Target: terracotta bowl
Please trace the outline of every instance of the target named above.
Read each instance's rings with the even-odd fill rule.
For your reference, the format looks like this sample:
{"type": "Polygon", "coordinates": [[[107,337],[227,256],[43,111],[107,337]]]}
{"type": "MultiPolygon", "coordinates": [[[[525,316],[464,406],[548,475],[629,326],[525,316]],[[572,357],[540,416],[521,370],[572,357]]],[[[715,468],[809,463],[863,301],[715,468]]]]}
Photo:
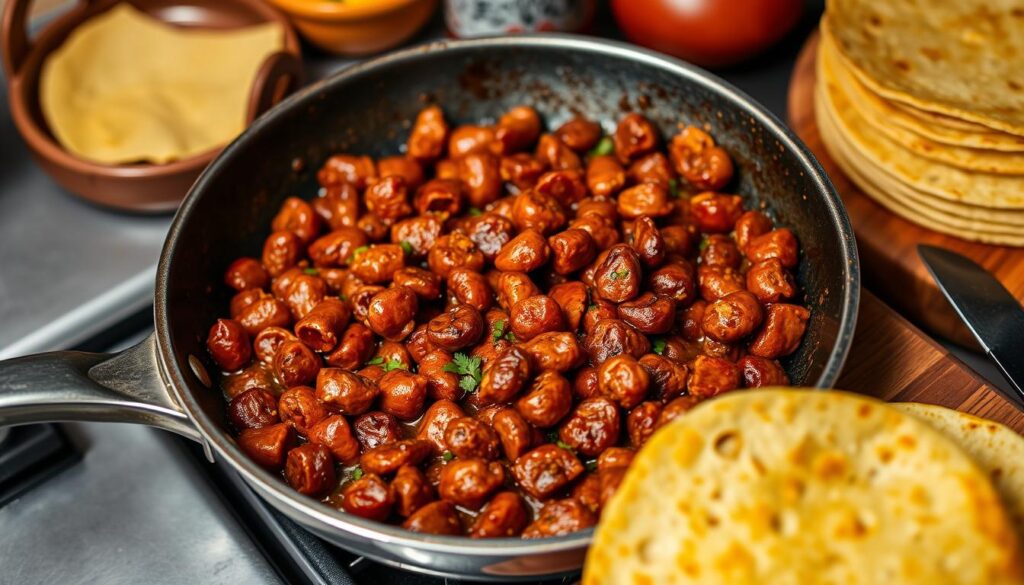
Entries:
{"type": "Polygon", "coordinates": [[[332,53],[350,56],[360,56],[380,52],[394,47],[413,36],[430,18],[437,6],[437,0],[379,0],[353,5],[331,0],[269,0],[276,6],[289,15],[304,38],[318,47],[332,53]]]}
{"type": "MultiPolygon", "coordinates": [[[[30,0],[8,0],[4,8],[0,31],[10,106],[14,122],[37,162],[55,181],[70,192],[99,205],[136,212],[151,213],[174,210],[198,175],[219,152],[220,148],[166,164],[141,164],[107,165],[82,159],[64,149],[49,130],[39,104],[38,89],[41,67],[48,55],[60,46],[74,28],[117,4],[117,0],[83,0],[48,24],[31,40],[27,34],[27,23],[30,0]]],[[[179,26],[224,29],[269,22],[280,22],[285,32],[285,49],[268,57],[258,72],[250,94],[247,116],[248,123],[301,85],[301,55],[297,36],[284,16],[260,0],[130,0],[130,5],[156,18],[179,26]]]]}

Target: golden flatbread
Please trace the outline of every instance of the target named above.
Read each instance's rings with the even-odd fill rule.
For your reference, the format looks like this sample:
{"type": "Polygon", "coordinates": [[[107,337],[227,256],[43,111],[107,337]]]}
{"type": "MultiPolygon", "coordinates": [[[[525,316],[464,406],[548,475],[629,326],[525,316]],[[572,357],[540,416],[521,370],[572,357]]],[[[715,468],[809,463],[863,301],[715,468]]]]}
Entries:
{"type": "Polygon", "coordinates": [[[874,92],[890,100],[1019,135],[1024,136],[1024,7],[1019,0],[987,0],[983,2],[956,0],[898,0],[882,2],[875,0],[828,0],[826,24],[860,80],[874,92]]]}
{"type": "Polygon", "coordinates": [[[1003,585],[1024,583],[1017,538],[997,494],[984,472],[954,443],[925,424],[878,401],[851,394],[811,390],[769,389],[731,393],[704,403],[659,430],[636,457],[621,486],[605,508],[586,562],[582,585],[760,585],[837,584],[852,585],[1003,585]]]}
{"type": "Polygon", "coordinates": [[[175,27],[149,17],[124,2],[81,25],[44,63],[40,83],[40,101],[46,121],[59,142],[74,155],[96,162],[110,164],[141,162],[163,163],[199,154],[226,144],[244,129],[249,93],[259,67],[269,55],[283,49],[284,31],[275,22],[239,29],[211,31],[175,27]]]}
{"type": "Polygon", "coordinates": [[[894,403],[893,407],[920,419],[956,443],[988,474],[1001,498],[1019,535],[1024,534],[1024,437],[1004,425],[944,407],[917,403],[894,403]]]}

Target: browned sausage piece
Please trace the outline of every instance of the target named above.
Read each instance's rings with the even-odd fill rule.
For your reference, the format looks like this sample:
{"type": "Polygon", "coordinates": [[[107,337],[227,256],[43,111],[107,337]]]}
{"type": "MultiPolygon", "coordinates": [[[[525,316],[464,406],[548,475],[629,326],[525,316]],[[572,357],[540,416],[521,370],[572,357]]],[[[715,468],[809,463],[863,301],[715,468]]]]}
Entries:
{"type": "Polygon", "coordinates": [[[736,364],[721,358],[699,355],[693,360],[691,372],[688,383],[688,390],[691,395],[698,398],[709,398],[740,387],[740,371],[736,364]]]}
{"type": "Polygon", "coordinates": [[[273,394],[281,392],[279,384],[274,380],[274,376],[270,368],[261,363],[255,363],[235,374],[226,375],[222,380],[221,388],[226,396],[231,399],[251,389],[258,389],[267,390],[273,394]]]}
{"type": "Polygon", "coordinates": [[[619,213],[623,218],[632,220],[644,216],[660,218],[672,214],[673,206],[669,199],[668,188],[655,183],[642,183],[623,190],[617,197],[617,208],[619,213]]]}
{"type": "Polygon", "coordinates": [[[282,343],[277,352],[274,359],[274,371],[279,381],[286,387],[290,387],[310,384],[316,379],[322,365],[321,358],[299,340],[289,340],[282,343]]]}
{"type": "Polygon", "coordinates": [[[598,372],[598,387],[601,395],[617,403],[628,411],[644,400],[649,387],[649,376],[647,372],[632,355],[622,354],[610,358],[602,363],[598,372]]]}
{"type": "Polygon", "coordinates": [[[559,429],[559,436],[560,440],[584,455],[595,456],[618,442],[621,426],[620,414],[617,405],[606,398],[596,397],[581,401],[572,413],[561,425],[559,429]]]}
{"type": "Polygon", "coordinates": [[[350,270],[353,274],[364,282],[370,284],[384,283],[392,279],[396,272],[405,267],[405,253],[400,245],[392,244],[373,244],[365,248],[357,248],[349,262],[350,270]]]}
{"type": "Polygon", "coordinates": [[[402,527],[412,532],[441,535],[458,536],[463,535],[463,529],[455,506],[446,501],[435,501],[420,508],[413,513],[402,523],[402,527]]]}
{"type": "Polygon", "coordinates": [[[661,267],[649,275],[647,281],[648,289],[653,293],[674,298],[680,306],[685,306],[697,299],[698,288],[694,268],[684,260],[674,260],[661,267]]]}
{"type": "Polygon", "coordinates": [[[229,372],[235,371],[240,369],[249,363],[252,357],[252,348],[249,337],[244,327],[237,321],[230,319],[220,319],[211,327],[207,340],[207,347],[213,359],[222,370],[229,372]]]}
{"type": "Polygon", "coordinates": [[[356,249],[366,246],[368,242],[365,232],[355,227],[343,227],[323,236],[314,241],[308,248],[308,254],[316,266],[323,267],[330,267],[345,266],[356,249]]]}
{"type": "Polygon", "coordinates": [[[598,259],[598,264],[594,277],[595,295],[610,301],[618,303],[632,299],[639,294],[642,274],[639,258],[635,251],[626,244],[618,244],[611,248],[598,259]]]}
{"type": "Polygon", "coordinates": [[[408,421],[415,420],[423,413],[427,394],[428,379],[424,376],[399,369],[388,371],[381,379],[378,384],[380,391],[380,409],[384,412],[392,415],[401,420],[408,421]]]}
{"type": "Polygon", "coordinates": [[[420,111],[411,130],[407,143],[407,151],[410,157],[426,162],[440,158],[444,151],[448,133],[448,127],[441,109],[435,104],[420,111]]]}
{"type": "Polygon", "coordinates": [[[364,474],[362,477],[346,485],[343,490],[341,506],[348,513],[365,518],[378,521],[384,521],[389,517],[394,503],[394,499],[387,483],[374,474],[364,474]]]}
{"type": "Polygon", "coordinates": [[[599,124],[590,120],[580,117],[576,117],[562,124],[554,133],[564,144],[573,150],[579,152],[585,152],[593,148],[598,142],[602,135],[602,130],[599,124]]]}
{"type": "Polygon", "coordinates": [[[448,147],[448,155],[452,158],[457,158],[475,152],[484,152],[489,151],[495,138],[494,128],[488,126],[468,125],[462,125],[454,129],[450,135],[448,147]]]}
{"type": "MultiPolygon", "coordinates": [[[[242,312],[262,298],[270,296],[260,289],[248,289],[235,294],[229,302],[229,313],[232,319],[238,319],[242,312]]],[[[286,314],[290,313],[285,305],[284,311],[286,314]]]]}
{"type": "Polygon", "coordinates": [[[592,510],[575,498],[567,498],[546,503],[539,513],[537,517],[522,533],[522,538],[543,538],[568,534],[594,526],[597,522],[597,516],[592,510]]]}
{"type": "Polygon", "coordinates": [[[744,251],[751,262],[756,263],[772,258],[777,258],[785,268],[794,268],[798,262],[798,245],[796,239],[791,230],[787,228],[779,228],[754,238],[749,242],[744,251]]]}
{"type": "Polygon", "coordinates": [[[478,510],[486,501],[488,497],[504,483],[505,475],[503,465],[497,462],[487,462],[481,459],[457,459],[447,464],[441,473],[440,482],[438,490],[441,498],[457,505],[473,510],[478,510]]]}
{"type": "Polygon", "coordinates": [[[512,468],[512,472],[520,487],[533,497],[540,499],[550,498],[584,472],[584,466],[572,452],[552,444],[544,444],[518,458],[512,468]]]}
{"type": "Polygon", "coordinates": [[[358,368],[372,356],[376,339],[372,331],[361,323],[353,322],[344,331],[334,350],[325,356],[326,362],[331,366],[347,370],[353,370],[358,368]]]}
{"type": "Polygon", "coordinates": [[[530,272],[539,268],[548,262],[552,251],[547,241],[541,233],[532,229],[525,229],[502,247],[494,261],[495,267],[499,270],[507,272],[530,272]]]}
{"type": "Polygon", "coordinates": [[[727,152],[716,145],[713,139],[704,131],[693,126],[688,126],[679,134],[673,137],[669,146],[669,154],[676,171],[693,187],[700,190],[718,190],[726,186],[733,176],[733,164],[727,152]]]}
{"type": "Polygon", "coordinates": [[[625,163],[638,158],[654,150],[658,145],[658,133],[654,126],[645,118],[641,115],[636,113],[629,113],[620,120],[613,136],[614,145],[616,154],[621,162],[625,163]]]}
{"type": "Polygon", "coordinates": [[[320,219],[309,203],[297,197],[289,197],[283,203],[276,216],[272,219],[271,226],[272,231],[292,231],[299,237],[302,242],[308,244],[316,237],[320,229],[320,219]]]}
{"type": "Polygon", "coordinates": [[[693,197],[690,201],[690,206],[693,217],[701,231],[709,233],[727,233],[732,230],[736,222],[743,212],[741,196],[723,194],[712,192],[704,192],[693,197]]]}
{"type": "Polygon", "coordinates": [[[313,389],[305,386],[298,386],[287,389],[280,397],[278,403],[278,410],[281,421],[292,424],[298,433],[304,436],[308,435],[311,427],[325,418],[328,414],[326,408],[317,399],[313,389]]]}
{"type": "Polygon", "coordinates": [[[520,191],[527,190],[533,186],[546,169],[544,164],[525,152],[501,157],[500,168],[502,179],[512,184],[520,191]]]}
{"type": "Polygon", "coordinates": [[[543,295],[536,295],[518,302],[512,308],[510,312],[511,329],[518,340],[527,341],[543,333],[562,331],[566,328],[564,316],[558,303],[550,297],[543,295]]]}
{"type": "Polygon", "coordinates": [[[585,506],[589,509],[595,512],[599,511],[601,507],[600,495],[601,496],[599,473],[586,473],[582,479],[577,481],[570,492],[570,497],[577,499],[585,506]]]}
{"type": "Polygon", "coordinates": [[[480,339],[484,331],[484,321],[480,311],[470,306],[462,305],[453,308],[430,320],[427,331],[430,341],[437,346],[449,352],[454,352],[474,344],[480,339]]]}
{"type": "Polygon", "coordinates": [[[254,388],[246,391],[233,398],[228,405],[228,416],[234,427],[239,430],[265,427],[278,422],[278,401],[271,393],[259,388],[254,388]]]}
{"type": "MultiPolygon", "coordinates": [[[[432,179],[419,188],[414,196],[413,205],[421,216],[432,214],[442,220],[459,213],[462,209],[465,192],[463,183],[456,178],[441,178],[440,173],[438,178],[432,179]]],[[[438,238],[438,243],[444,238],[438,238]]]]}
{"type": "Polygon", "coordinates": [[[588,306],[589,294],[589,289],[584,283],[577,281],[572,281],[553,285],[548,292],[549,296],[558,303],[566,320],[568,331],[577,331],[582,321],[588,306]]]}
{"type": "Polygon", "coordinates": [[[796,293],[796,286],[793,278],[789,271],[785,269],[778,258],[771,258],[759,262],[750,267],[746,275],[746,285],[748,290],[755,295],[760,302],[766,304],[779,302],[793,297],[796,293]]]}
{"type": "Polygon", "coordinates": [[[468,305],[480,311],[485,311],[491,307],[494,295],[485,277],[478,272],[457,267],[450,272],[447,281],[448,292],[461,304],[468,305]]]}
{"type": "Polygon", "coordinates": [[[593,195],[603,197],[611,197],[620,191],[626,183],[626,175],[625,171],[616,158],[610,155],[600,155],[589,158],[586,173],[586,180],[588,188],[593,195]]]}
{"type": "Polygon", "coordinates": [[[457,171],[465,187],[465,192],[470,205],[476,208],[480,209],[497,200],[502,195],[502,184],[499,157],[489,152],[472,152],[456,159],[457,171]]]}
{"type": "Polygon", "coordinates": [[[323,352],[331,351],[337,345],[339,337],[345,328],[351,315],[351,309],[347,304],[335,298],[325,298],[294,326],[296,334],[302,342],[316,351],[323,352]]]}
{"type": "Polygon", "coordinates": [[[802,340],[811,313],[806,308],[796,305],[777,303],[768,306],[764,326],[751,342],[749,346],[749,352],[755,356],[771,359],[787,356],[797,350],[802,340]]]}
{"type": "Polygon", "coordinates": [[[405,217],[412,215],[413,208],[409,201],[409,188],[404,178],[396,175],[382,177],[374,182],[364,193],[364,202],[368,211],[380,218],[386,223],[390,224],[405,217]]]}
{"type": "Polygon", "coordinates": [[[415,439],[406,439],[381,445],[367,451],[360,458],[360,466],[364,471],[379,475],[387,475],[393,473],[405,465],[417,465],[433,452],[430,445],[427,441],[415,439]]]}
{"type": "Polygon", "coordinates": [[[355,227],[359,214],[359,203],[360,195],[358,190],[352,185],[348,183],[341,183],[336,185],[326,186],[323,194],[312,201],[313,208],[322,221],[326,223],[330,229],[335,230],[345,227],[355,227]]]}
{"type": "Polygon", "coordinates": [[[288,453],[285,468],[285,477],[291,487],[300,493],[312,496],[322,495],[334,487],[336,479],[333,459],[329,450],[322,445],[309,443],[292,449],[288,453]]]}
{"type": "Polygon", "coordinates": [[[345,183],[349,183],[360,191],[366,187],[370,179],[375,178],[377,174],[373,160],[367,156],[356,156],[344,154],[336,154],[329,158],[317,174],[318,182],[325,187],[329,187],[345,183]]]}
{"type": "Polygon", "coordinates": [[[495,129],[495,141],[490,145],[502,155],[527,149],[538,139],[541,129],[541,121],[535,109],[529,106],[521,105],[512,108],[500,117],[495,129]]]}
{"type": "Polygon", "coordinates": [[[726,235],[720,234],[712,234],[705,239],[702,244],[702,249],[700,253],[700,260],[703,265],[728,267],[738,269],[742,260],[742,255],[739,248],[732,238],[726,235]]]}
{"type": "Polygon", "coordinates": [[[584,342],[584,348],[590,356],[592,364],[599,366],[612,357],[622,354],[628,354],[634,357],[640,357],[650,351],[650,342],[647,337],[643,335],[619,319],[602,319],[596,323],[584,342]]]}
{"type": "Polygon", "coordinates": [[[401,440],[402,434],[397,419],[391,415],[378,411],[372,411],[357,417],[352,424],[357,440],[364,452],[375,448],[401,440]]]}
{"type": "Polygon", "coordinates": [[[528,275],[522,272],[501,272],[497,279],[497,296],[499,304],[507,310],[522,300],[541,294],[540,289],[536,286],[528,275]]]}
{"type": "Polygon", "coordinates": [[[648,373],[650,380],[650,388],[660,400],[668,400],[685,393],[688,374],[688,370],[685,365],[662,355],[652,354],[641,356],[639,363],[648,373]]]}
{"type": "Polygon", "coordinates": [[[410,190],[414,190],[420,186],[424,180],[424,174],[423,169],[419,162],[414,158],[410,156],[403,156],[400,155],[381,158],[377,162],[378,174],[382,177],[387,177],[390,175],[400,176],[405,182],[410,190]]]}
{"type": "Polygon", "coordinates": [[[292,231],[277,231],[270,234],[265,241],[262,256],[262,263],[270,277],[277,277],[296,265],[301,255],[302,247],[302,240],[292,231]]]}
{"type": "Polygon", "coordinates": [[[505,403],[512,400],[526,387],[533,373],[533,359],[529,352],[517,346],[510,346],[502,351],[488,363],[488,367],[484,370],[477,394],[477,398],[484,404],[505,403]]]}
{"type": "Polygon", "coordinates": [[[310,442],[322,445],[329,449],[336,460],[348,464],[358,459],[360,452],[360,445],[354,436],[347,420],[344,416],[335,414],[328,416],[315,424],[310,428],[307,436],[310,442]]]}
{"type": "Polygon", "coordinates": [[[568,414],[572,405],[572,394],[569,382],[557,372],[549,370],[540,373],[534,380],[525,394],[520,397],[515,403],[515,408],[528,422],[540,428],[552,427],[568,414]]]}
{"type": "Polygon", "coordinates": [[[548,243],[552,251],[552,267],[557,274],[566,275],[578,271],[593,261],[597,253],[597,246],[589,232],[578,228],[570,228],[548,238],[548,243]]]}
{"type": "Polygon", "coordinates": [[[516,493],[512,491],[505,491],[497,494],[487,503],[477,516],[469,531],[469,536],[476,538],[510,537],[518,535],[526,526],[529,522],[529,512],[522,498],[516,493]]]}
{"type": "Polygon", "coordinates": [[[268,327],[260,332],[256,337],[253,343],[253,347],[255,356],[260,362],[271,365],[278,350],[283,342],[297,339],[292,332],[280,327],[268,327]]]}
{"type": "Polygon", "coordinates": [[[242,291],[250,289],[264,289],[269,282],[269,276],[258,260],[250,257],[241,257],[232,262],[225,271],[224,282],[229,286],[237,291],[242,291]]]}
{"type": "Polygon", "coordinates": [[[436,496],[432,487],[426,477],[416,466],[407,465],[399,468],[390,485],[395,505],[395,512],[404,517],[408,517],[420,508],[435,500],[436,496]]]}
{"type": "Polygon", "coordinates": [[[518,412],[511,408],[502,408],[494,413],[491,424],[498,435],[506,458],[510,461],[514,461],[528,450],[533,442],[534,430],[518,412]]]}
{"type": "Polygon", "coordinates": [[[416,438],[430,443],[435,455],[440,455],[448,448],[445,440],[445,432],[450,421],[463,417],[465,413],[459,405],[451,400],[440,399],[430,405],[419,424],[416,438]]]}
{"type": "Polygon", "coordinates": [[[660,152],[653,152],[637,159],[630,165],[627,171],[627,176],[633,183],[653,183],[669,189],[676,176],[666,156],[660,152]]]}
{"type": "Polygon", "coordinates": [[[451,354],[439,348],[430,352],[419,361],[418,373],[427,379],[427,396],[432,400],[456,400],[464,396],[464,391],[459,387],[460,375],[443,369],[454,360],[451,354]]]}
{"type": "Polygon", "coordinates": [[[597,468],[599,472],[618,467],[625,468],[631,464],[636,454],[634,449],[623,447],[612,447],[603,452],[598,458],[597,463],[597,468]]]}
{"type": "Polygon", "coordinates": [[[400,341],[410,334],[415,326],[415,319],[418,308],[417,296],[412,289],[402,286],[395,286],[379,292],[372,297],[367,308],[366,323],[374,332],[390,341],[400,341]]]}
{"type": "Polygon", "coordinates": [[[323,368],[317,376],[316,387],[316,395],[318,399],[326,404],[328,408],[350,416],[362,414],[368,411],[379,393],[377,385],[354,373],[338,368],[323,368]]]}
{"type": "Polygon", "coordinates": [[[633,224],[633,235],[631,246],[637,254],[643,265],[648,268],[656,268],[662,264],[668,252],[666,241],[656,226],[653,219],[646,215],[640,215],[633,224]]]}
{"type": "Polygon", "coordinates": [[[658,334],[668,332],[674,324],[676,313],[676,301],[672,297],[656,295],[651,293],[644,293],[635,299],[621,303],[618,307],[618,317],[640,332],[646,334],[658,334]]]}
{"type": "Polygon", "coordinates": [[[448,422],[445,433],[445,442],[449,451],[459,458],[478,458],[486,460],[494,460],[499,457],[500,447],[499,436],[493,428],[480,420],[469,417],[461,417],[448,422]]]}
{"type": "Polygon", "coordinates": [[[638,448],[644,445],[657,428],[657,422],[663,408],[661,402],[647,401],[638,405],[630,411],[627,417],[627,429],[631,445],[638,448]]]}
{"type": "Polygon", "coordinates": [[[593,397],[598,395],[598,368],[590,366],[578,370],[573,382],[573,392],[575,397],[581,400],[593,397]]]}
{"type": "Polygon", "coordinates": [[[745,279],[742,274],[732,268],[716,266],[707,266],[701,265],[698,269],[698,280],[702,298],[708,302],[713,302],[731,293],[745,289],[745,279]]]}
{"type": "Polygon", "coordinates": [[[772,229],[772,222],[766,215],[759,211],[747,211],[742,214],[735,224],[735,240],[740,250],[745,250],[748,244],[755,238],[768,232],[772,229]]]}
{"type": "Polygon", "coordinates": [[[553,170],[565,170],[578,169],[582,168],[582,163],[578,155],[569,147],[556,136],[551,134],[543,134],[539,139],[535,153],[535,157],[546,166],[553,170]]]}
{"type": "Polygon", "coordinates": [[[304,273],[295,276],[287,288],[283,299],[288,306],[295,319],[302,319],[310,312],[325,298],[327,291],[327,286],[325,281],[317,276],[304,273]]]}
{"type": "Polygon", "coordinates": [[[264,427],[245,429],[239,435],[237,441],[240,448],[257,464],[272,470],[279,470],[284,464],[286,454],[296,443],[294,427],[285,423],[279,423],[264,427]]]}
{"type": "Polygon", "coordinates": [[[754,295],[746,291],[740,290],[729,294],[707,305],[703,318],[702,327],[705,335],[722,343],[734,343],[751,334],[762,322],[764,315],[759,301],[754,295]]]}
{"type": "Polygon", "coordinates": [[[602,470],[598,474],[600,482],[600,505],[603,507],[618,489],[625,475],[626,471],[626,467],[614,467],[602,470]]]}
{"type": "Polygon", "coordinates": [[[749,355],[742,358],[738,363],[741,370],[745,388],[756,388],[770,386],[789,385],[790,381],[785,371],[777,361],[749,355]]]}

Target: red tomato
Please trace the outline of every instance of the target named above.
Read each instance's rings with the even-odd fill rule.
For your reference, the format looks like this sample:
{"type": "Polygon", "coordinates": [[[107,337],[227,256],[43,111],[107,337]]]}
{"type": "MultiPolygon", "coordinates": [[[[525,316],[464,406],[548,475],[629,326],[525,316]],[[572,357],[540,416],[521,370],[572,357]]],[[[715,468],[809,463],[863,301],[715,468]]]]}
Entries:
{"type": "Polygon", "coordinates": [[[803,0],[611,0],[611,6],[619,26],[632,42],[705,66],[722,66],[736,63],[759,52],[782,38],[798,21],[803,5],[803,0]]]}

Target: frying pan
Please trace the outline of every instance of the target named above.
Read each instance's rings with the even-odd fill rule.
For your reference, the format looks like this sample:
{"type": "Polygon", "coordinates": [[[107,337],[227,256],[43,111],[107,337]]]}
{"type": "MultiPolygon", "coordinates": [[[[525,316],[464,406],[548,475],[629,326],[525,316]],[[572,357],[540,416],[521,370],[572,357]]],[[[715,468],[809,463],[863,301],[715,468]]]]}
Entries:
{"type": "Polygon", "coordinates": [[[807,149],[776,118],[733,87],[699,69],[661,55],[622,44],[561,35],[439,42],[398,52],[353,67],[286,100],[259,119],[205,170],[174,219],[161,256],[155,288],[155,334],[139,345],[114,356],[61,351],[0,362],[0,426],[45,421],[84,420],[142,423],[170,430],[202,443],[209,458],[225,460],[267,502],[324,540],[379,561],[418,572],[482,580],[521,580],[571,572],[579,567],[593,531],[539,540],[501,539],[485,540],[417,534],[343,513],[295,492],[274,474],[258,467],[241,452],[227,429],[224,400],[209,380],[204,335],[217,316],[225,314],[230,292],[222,283],[223,268],[239,255],[258,256],[271,219],[285,197],[297,194],[311,198],[317,191],[315,171],[332,152],[355,152],[379,156],[400,151],[412,119],[425,102],[440,103],[453,123],[487,122],[517,103],[535,105],[552,128],[578,113],[602,122],[607,132],[626,110],[640,111],[670,137],[679,123],[702,125],[733,155],[737,170],[735,190],[798,234],[802,256],[795,276],[813,312],[803,344],[784,364],[794,384],[829,388],[838,376],[852,339],[859,297],[858,261],[850,222],[829,180],[807,149]]]}

